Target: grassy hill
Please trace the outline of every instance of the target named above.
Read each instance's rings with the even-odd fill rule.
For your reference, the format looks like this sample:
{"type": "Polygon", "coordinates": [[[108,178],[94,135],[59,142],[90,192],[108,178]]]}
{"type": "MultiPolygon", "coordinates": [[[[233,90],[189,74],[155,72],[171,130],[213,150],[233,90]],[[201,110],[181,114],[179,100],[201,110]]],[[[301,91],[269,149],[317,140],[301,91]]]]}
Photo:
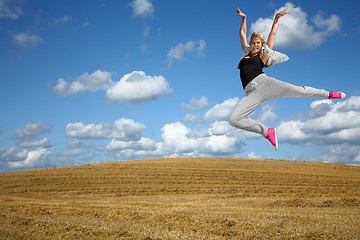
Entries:
{"type": "Polygon", "coordinates": [[[218,158],[190,158],[188,159],[158,159],[118,162],[66,167],[0,174],[0,239],[360,239],[360,167],[332,164],[292,161],[218,158]]]}

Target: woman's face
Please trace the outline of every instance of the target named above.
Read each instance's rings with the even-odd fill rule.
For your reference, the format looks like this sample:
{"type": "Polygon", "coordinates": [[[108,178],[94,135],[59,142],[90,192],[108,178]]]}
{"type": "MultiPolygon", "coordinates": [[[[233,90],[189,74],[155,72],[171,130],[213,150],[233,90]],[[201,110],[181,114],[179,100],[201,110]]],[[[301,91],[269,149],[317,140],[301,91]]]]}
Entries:
{"type": "Polygon", "coordinates": [[[251,54],[255,54],[259,53],[262,47],[262,43],[261,38],[255,37],[253,38],[252,38],[250,42],[250,46],[251,54]]]}

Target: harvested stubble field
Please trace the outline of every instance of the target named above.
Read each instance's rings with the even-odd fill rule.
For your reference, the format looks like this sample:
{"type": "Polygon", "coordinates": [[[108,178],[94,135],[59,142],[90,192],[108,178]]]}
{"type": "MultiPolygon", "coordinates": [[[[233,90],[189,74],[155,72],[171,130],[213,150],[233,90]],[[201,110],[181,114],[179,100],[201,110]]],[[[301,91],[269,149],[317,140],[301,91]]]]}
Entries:
{"type": "Polygon", "coordinates": [[[0,239],[360,239],[360,168],[346,165],[290,161],[217,158],[191,158],[187,159],[158,159],[96,164],[0,174],[0,239]]]}

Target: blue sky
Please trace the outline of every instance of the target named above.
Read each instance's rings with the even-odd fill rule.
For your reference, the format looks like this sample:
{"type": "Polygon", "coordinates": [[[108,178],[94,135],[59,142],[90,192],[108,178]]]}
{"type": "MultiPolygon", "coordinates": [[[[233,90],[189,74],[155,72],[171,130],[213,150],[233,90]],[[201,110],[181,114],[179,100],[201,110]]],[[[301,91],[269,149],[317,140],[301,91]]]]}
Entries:
{"type": "Polygon", "coordinates": [[[134,159],[174,157],[226,157],[265,158],[327,162],[360,165],[360,84],[358,79],[360,23],[360,3],[352,0],[337,1],[265,1],[171,0],[108,0],[90,1],[0,0],[0,62],[1,70],[0,93],[0,172],[134,159]],[[248,17],[248,36],[253,31],[262,31],[266,37],[275,13],[287,7],[292,14],[282,17],[274,48],[288,55],[291,60],[264,70],[267,75],[297,85],[306,85],[329,90],[342,90],[348,97],[342,100],[310,99],[303,98],[281,99],[266,102],[253,113],[252,117],[278,129],[279,151],[275,152],[269,142],[258,135],[235,129],[228,124],[227,119],[233,107],[244,94],[236,67],[242,53],[238,34],[241,19],[234,11],[238,5],[248,17]]]}

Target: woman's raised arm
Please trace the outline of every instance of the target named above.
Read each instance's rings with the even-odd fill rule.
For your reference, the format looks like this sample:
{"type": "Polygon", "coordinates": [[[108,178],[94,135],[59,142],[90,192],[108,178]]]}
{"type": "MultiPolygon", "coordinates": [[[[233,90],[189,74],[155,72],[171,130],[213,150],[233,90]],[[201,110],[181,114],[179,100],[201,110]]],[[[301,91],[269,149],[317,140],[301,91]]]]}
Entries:
{"type": "Polygon", "coordinates": [[[291,14],[288,12],[286,12],[288,8],[286,8],[286,9],[276,14],[275,17],[272,27],[271,31],[270,32],[267,40],[267,44],[270,49],[272,49],[274,44],[275,38],[276,33],[278,28],[279,22],[280,17],[281,17],[287,14],[291,14]]]}
{"type": "Polygon", "coordinates": [[[239,8],[236,8],[238,9],[233,11],[237,12],[240,17],[242,17],[242,21],[239,34],[240,36],[241,45],[243,50],[248,46],[248,45],[246,37],[247,32],[246,21],[246,16],[245,14],[241,12],[239,8]]]}

